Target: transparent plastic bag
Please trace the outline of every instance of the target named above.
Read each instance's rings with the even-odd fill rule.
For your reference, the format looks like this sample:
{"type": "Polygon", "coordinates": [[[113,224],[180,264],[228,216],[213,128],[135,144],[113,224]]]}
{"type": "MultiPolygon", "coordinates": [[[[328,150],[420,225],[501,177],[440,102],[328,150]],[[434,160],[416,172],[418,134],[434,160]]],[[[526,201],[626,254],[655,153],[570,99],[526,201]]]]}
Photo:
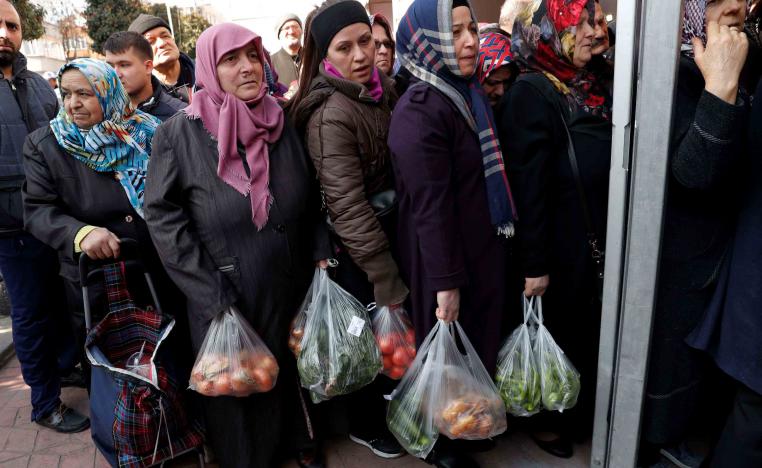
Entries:
{"type": "Polygon", "coordinates": [[[390,401],[387,413],[387,423],[390,430],[405,449],[415,457],[426,458],[441,433],[449,438],[475,440],[493,437],[505,431],[507,426],[505,408],[493,382],[459,324],[455,322],[448,324],[440,320],[425,339],[414,362],[395,390],[387,397],[390,401]],[[458,348],[458,341],[462,344],[465,355],[458,348]]]}
{"type": "Polygon", "coordinates": [[[534,316],[532,303],[524,296],[524,322],[514,330],[499,352],[495,381],[500,395],[508,412],[515,416],[530,416],[539,412],[542,408],[542,397],[540,377],[532,348],[532,336],[535,331],[529,327],[529,322],[534,316]]]}
{"type": "Polygon", "coordinates": [[[320,285],[320,267],[315,269],[312,281],[297,314],[291,323],[288,346],[297,359],[301,353],[302,343],[307,316],[307,312],[315,299],[320,285]]]}
{"type": "Polygon", "coordinates": [[[381,373],[395,380],[400,380],[413,361],[416,355],[415,334],[411,321],[403,308],[399,307],[393,309],[384,305],[377,310],[372,320],[373,330],[383,361],[383,369],[381,373]]]}
{"type": "Polygon", "coordinates": [[[540,375],[543,407],[548,410],[562,412],[575,406],[580,390],[580,375],[563,351],[556,343],[543,323],[542,305],[540,297],[533,297],[530,301],[530,306],[534,303],[535,318],[538,326],[534,344],[534,353],[540,375]]]}
{"type": "Polygon", "coordinates": [[[381,355],[372,332],[370,320],[365,307],[356,299],[330,279],[326,271],[321,269],[318,273],[318,288],[307,310],[300,353],[297,360],[297,366],[302,386],[310,390],[312,400],[316,403],[329,399],[335,396],[351,393],[372,382],[382,367],[381,355]]]}
{"type": "Polygon", "coordinates": [[[228,310],[222,312],[212,320],[193,367],[190,382],[190,388],[205,396],[231,396],[244,397],[254,393],[269,392],[275,385],[279,370],[277,362],[265,344],[235,307],[231,306],[228,310]]]}

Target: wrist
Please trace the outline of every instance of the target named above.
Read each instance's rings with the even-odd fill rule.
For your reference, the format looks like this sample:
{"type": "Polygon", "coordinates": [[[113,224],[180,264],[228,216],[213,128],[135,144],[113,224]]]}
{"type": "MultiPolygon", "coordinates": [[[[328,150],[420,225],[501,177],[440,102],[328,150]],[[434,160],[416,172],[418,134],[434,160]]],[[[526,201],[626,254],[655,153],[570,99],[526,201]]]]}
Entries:
{"type": "Polygon", "coordinates": [[[738,91],[738,82],[736,81],[727,82],[719,81],[707,81],[705,85],[705,91],[732,105],[735,105],[738,91]]]}

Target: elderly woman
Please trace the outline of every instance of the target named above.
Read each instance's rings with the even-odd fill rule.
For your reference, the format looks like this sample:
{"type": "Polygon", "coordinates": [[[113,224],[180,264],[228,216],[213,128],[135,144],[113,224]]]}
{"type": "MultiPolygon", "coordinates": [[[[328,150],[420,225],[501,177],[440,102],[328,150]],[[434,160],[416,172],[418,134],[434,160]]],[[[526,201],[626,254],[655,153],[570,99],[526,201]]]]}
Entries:
{"type": "Polygon", "coordinates": [[[477,74],[481,85],[488,98],[493,110],[497,107],[505,92],[517,77],[519,73],[517,65],[513,62],[510,39],[508,34],[498,28],[484,28],[480,33],[480,46],[477,67],[477,74]]]}
{"type": "Polygon", "coordinates": [[[186,295],[194,350],[198,350],[213,318],[234,304],[262,338],[277,360],[281,370],[274,390],[245,397],[202,397],[208,438],[223,467],[269,467],[277,465],[279,450],[299,451],[299,466],[320,466],[314,455],[305,451],[309,443],[306,417],[297,380],[295,363],[287,348],[288,328],[309,285],[316,260],[328,257],[329,249],[317,250],[320,231],[319,197],[313,185],[311,167],[298,135],[284,118],[283,110],[269,93],[263,70],[266,59],[260,36],[241,26],[225,22],[203,31],[197,42],[196,82],[199,87],[192,104],[159,127],[154,140],[154,156],[148,175],[145,212],[150,231],[168,273],[186,295]]]}
{"type": "MultiPolygon", "coordinates": [[[[77,337],[83,350],[84,327],[82,297],[80,290],[77,257],[81,252],[93,259],[119,258],[121,237],[136,239],[140,245],[142,257],[153,276],[166,311],[172,313],[179,296],[163,269],[154,248],[144,217],[144,184],[151,148],[151,141],[159,120],[134,108],[114,69],[103,62],[89,59],[78,59],[64,66],[58,74],[64,106],[48,126],[38,130],[29,136],[24,151],[27,180],[23,193],[26,226],[31,233],[58,251],[61,266],[60,271],[67,284],[67,294],[75,321],[77,337]]],[[[147,299],[147,289],[142,281],[131,282],[131,292],[139,299],[147,299]]],[[[91,296],[97,310],[103,303],[104,294],[96,287],[91,296]]]]}
{"type": "Polygon", "coordinates": [[[500,140],[505,149],[520,220],[517,226],[517,250],[525,296],[543,296],[546,324],[558,343],[581,373],[582,390],[577,407],[562,414],[554,413],[534,418],[538,429],[533,435],[540,448],[560,457],[572,457],[574,438],[583,439],[591,433],[597,366],[597,338],[599,332],[602,261],[595,261],[603,250],[606,225],[611,134],[610,97],[605,89],[585,67],[592,58],[594,0],[542,1],[523,4],[518,11],[511,40],[515,58],[524,72],[505,95],[499,110],[500,140]]]}
{"type": "MultiPolygon", "coordinates": [[[[298,125],[304,132],[310,155],[317,172],[329,217],[332,224],[339,263],[335,273],[335,280],[364,304],[375,302],[377,306],[393,306],[401,304],[409,292],[400,277],[397,264],[392,253],[396,228],[396,212],[391,164],[386,138],[392,107],[396,99],[392,81],[375,66],[376,49],[368,16],[360,3],[353,0],[329,0],[321,5],[307,21],[300,89],[292,103],[293,113],[298,125]]],[[[404,452],[385,426],[385,395],[393,389],[393,381],[380,375],[374,384],[347,398],[354,409],[350,411],[350,436],[353,441],[367,446],[380,456],[387,457],[401,456],[404,452]]]]}
{"type": "MultiPolygon", "coordinates": [[[[479,42],[477,21],[466,0],[415,0],[401,20],[397,35],[397,54],[401,64],[413,78],[409,87],[396,106],[389,131],[389,138],[399,203],[399,236],[401,267],[411,289],[412,316],[419,341],[427,334],[438,319],[460,322],[488,370],[494,372],[506,305],[504,290],[507,252],[500,238],[512,234],[515,214],[489,101],[479,85],[476,70],[479,42]]],[[[445,443],[438,443],[428,461],[439,466],[453,466],[457,462],[471,467],[474,462],[445,443]]]]}

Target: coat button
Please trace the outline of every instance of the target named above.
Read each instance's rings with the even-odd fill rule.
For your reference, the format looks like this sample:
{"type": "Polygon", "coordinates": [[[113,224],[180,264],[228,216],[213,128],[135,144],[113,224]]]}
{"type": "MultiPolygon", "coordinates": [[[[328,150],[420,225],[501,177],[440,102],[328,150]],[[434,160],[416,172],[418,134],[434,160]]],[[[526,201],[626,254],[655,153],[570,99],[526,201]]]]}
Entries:
{"type": "Polygon", "coordinates": [[[284,233],[286,229],[286,227],[282,224],[278,224],[274,226],[274,230],[279,233],[284,233]]]}
{"type": "Polygon", "coordinates": [[[124,219],[127,223],[129,223],[133,222],[133,217],[130,215],[126,215],[124,219]]]}

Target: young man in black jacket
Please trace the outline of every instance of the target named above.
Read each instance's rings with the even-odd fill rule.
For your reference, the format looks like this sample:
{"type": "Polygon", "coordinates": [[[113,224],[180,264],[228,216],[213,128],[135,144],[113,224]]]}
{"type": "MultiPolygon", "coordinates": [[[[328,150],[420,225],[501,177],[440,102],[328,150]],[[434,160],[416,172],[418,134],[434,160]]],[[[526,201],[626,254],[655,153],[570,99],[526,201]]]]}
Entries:
{"type": "Polygon", "coordinates": [[[81,432],[89,427],[89,419],[62,404],[60,398],[63,371],[72,369],[76,358],[74,346],[58,347],[62,339],[73,338],[73,332],[66,332],[66,308],[60,299],[63,295],[61,279],[58,275],[58,261],[55,251],[25,231],[23,227],[21,188],[25,178],[22,162],[22,147],[27,135],[36,129],[45,126],[57,114],[58,102],[49,84],[41,76],[26,69],[26,58],[19,52],[22,40],[21,22],[17,10],[6,0],[0,0],[0,110],[0,220],[0,268],[12,303],[11,312],[13,340],[24,380],[31,388],[32,420],[43,426],[65,433],[81,432]]]}
{"type": "Polygon", "coordinates": [[[169,95],[158,80],[153,74],[153,53],[150,45],[144,37],[137,33],[129,31],[122,31],[113,34],[104,42],[103,46],[106,62],[114,68],[135,107],[164,121],[186,106],[184,102],[169,95]]]}
{"type": "Polygon", "coordinates": [[[186,103],[190,103],[193,87],[195,83],[195,63],[189,56],[179,51],[169,26],[162,18],[141,13],[130,25],[128,29],[141,35],[147,39],[152,48],[154,73],[170,95],[186,103]]]}

